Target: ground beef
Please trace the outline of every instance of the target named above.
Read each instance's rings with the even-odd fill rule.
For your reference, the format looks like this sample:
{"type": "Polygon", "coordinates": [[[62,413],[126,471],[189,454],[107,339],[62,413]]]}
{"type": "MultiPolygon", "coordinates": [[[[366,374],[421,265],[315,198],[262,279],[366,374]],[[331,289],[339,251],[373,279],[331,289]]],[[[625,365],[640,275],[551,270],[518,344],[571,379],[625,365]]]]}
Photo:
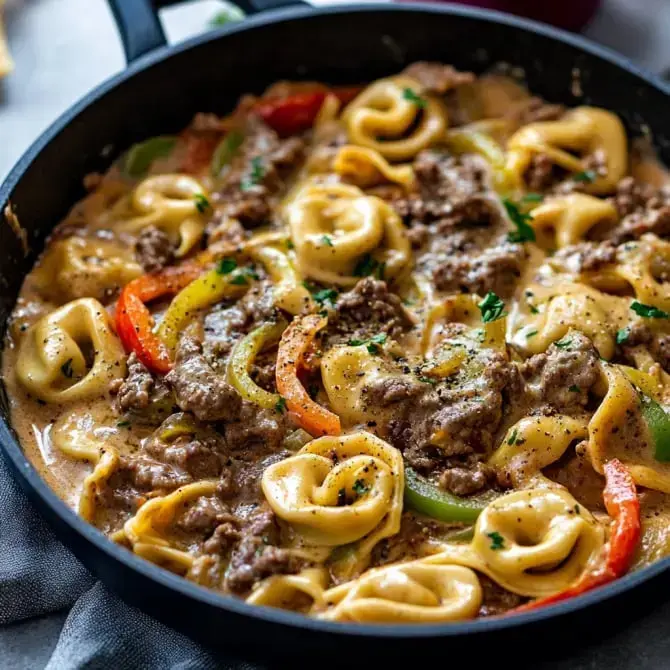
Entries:
{"type": "Polygon", "coordinates": [[[468,243],[463,250],[456,249],[443,260],[436,260],[432,272],[433,281],[437,289],[448,292],[476,293],[483,296],[491,290],[504,299],[511,295],[521,274],[526,255],[523,245],[505,241],[498,245],[482,250],[470,249],[468,243]]]}
{"type": "Polygon", "coordinates": [[[204,319],[204,350],[206,355],[213,363],[227,358],[234,344],[245,335],[264,322],[278,319],[278,311],[274,305],[273,291],[267,282],[256,283],[238,300],[231,306],[227,305],[220,305],[211,310],[204,319]]]}
{"type": "Polygon", "coordinates": [[[607,265],[615,262],[617,247],[613,242],[609,241],[603,242],[584,242],[568,246],[558,250],[552,259],[552,263],[559,264],[571,272],[578,273],[594,271],[598,270],[607,265]]]}
{"type": "Polygon", "coordinates": [[[189,534],[198,534],[207,536],[211,535],[220,524],[230,524],[236,522],[236,517],[230,513],[228,506],[223,503],[217,496],[203,496],[198,498],[191,504],[187,508],[178,518],[176,522],[177,528],[189,534]]]}
{"type": "Polygon", "coordinates": [[[189,335],[183,335],[177,350],[174,367],[164,379],[173,388],[178,406],[183,410],[191,412],[199,419],[203,421],[230,420],[238,417],[242,399],[237,393],[225,380],[223,376],[214,371],[204,355],[201,343],[189,335]]]}
{"type": "Polygon", "coordinates": [[[150,422],[158,423],[168,416],[174,405],[171,390],[160,377],[154,377],[133,352],[129,356],[127,364],[127,376],[118,388],[115,403],[117,411],[131,415],[131,419],[144,419],[150,422]]]}
{"type": "Polygon", "coordinates": [[[407,76],[420,83],[423,88],[426,92],[438,94],[443,94],[461,85],[473,83],[476,78],[474,74],[470,72],[461,72],[450,66],[435,62],[420,61],[414,63],[405,69],[402,74],[407,76]]]}
{"type": "Polygon", "coordinates": [[[564,346],[559,346],[555,343],[550,346],[546,353],[538,354],[527,360],[521,367],[521,373],[527,383],[528,392],[532,403],[544,407],[548,410],[569,414],[580,413],[585,407],[588,401],[590,391],[599,379],[599,354],[589,339],[579,332],[572,331],[560,341],[564,346]]]}
{"type": "Polygon", "coordinates": [[[254,227],[270,221],[273,215],[273,209],[286,188],[287,180],[291,173],[300,166],[304,157],[304,142],[298,138],[280,139],[274,131],[255,117],[251,116],[245,130],[245,139],[224,176],[222,186],[213,199],[219,206],[221,215],[237,220],[246,227],[254,227]]]}
{"type": "Polygon", "coordinates": [[[279,449],[287,433],[292,429],[292,425],[285,413],[272,409],[265,409],[243,400],[239,413],[234,420],[226,423],[224,429],[224,438],[228,447],[232,451],[248,451],[253,448],[256,456],[260,453],[273,452],[279,449]]]}
{"type": "Polygon", "coordinates": [[[439,483],[440,487],[458,496],[469,496],[489,487],[490,483],[494,480],[494,473],[490,467],[483,463],[476,461],[473,466],[469,468],[463,467],[453,467],[445,469],[439,476],[439,483]]]}
{"type": "Polygon", "coordinates": [[[365,340],[374,335],[384,333],[394,338],[413,327],[415,321],[411,314],[404,307],[400,298],[389,290],[386,282],[367,277],[360,280],[353,289],[339,296],[335,305],[335,310],[329,324],[335,332],[345,335],[349,338],[365,340]]]}
{"type": "Polygon", "coordinates": [[[282,574],[293,573],[300,569],[302,562],[293,555],[290,551],[276,546],[279,541],[279,528],[274,513],[265,507],[258,510],[247,522],[241,532],[241,539],[232,552],[226,576],[226,587],[236,593],[242,593],[249,590],[256,582],[274,574],[282,574]]]}
{"type": "Polygon", "coordinates": [[[666,372],[670,372],[670,335],[655,332],[646,324],[642,321],[632,323],[626,327],[627,333],[627,337],[626,341],[622,346],[624,356],[632,365],[636,365],[633,355],[637,346],[644,345],[651,354],[655,361],[657,361],[666,372]]]}
{"type": "Polygon", "coordinates": [[[135,253],[138,261],[142,267],[147,272],[152,272],[157,271],[170,264],[174,261],[174,249],[171,241],[166,233],[154,226],[149,226],[141,231],[135,243],[135,253]]]}
{"type": "Polygon", "coordinates": [[[662,204],[662,198],[659,197],[658,192],[651,184],[640,182],[630,175],[619,181],[614,195],[611,199],[621,218],[625,217],[639,210],[644,210],[651,206],[652,209],[657,208],[662,204]]]}
{"type": "Polygon", "coordinates": [[[532,191],[541,192],[547,190],[556,182],[557,178],[554,163],[550,156],[542,153],[535,153],[532,157],[529,165],[524,174],[524,179],[528,187],[532,191]]]}
{"type": "Polygon", "coordinates": [[[527,100],[524,104],[515,108],[507,118],[511,120],[519,127],[533,123],[558,120],[565,112],[565,106],[558,104],[548,103],[541,98],[533,96],[527,100]]]}
{"type": "Polygon", "coordinates": [[[504,613],[527,602],[528,598],[507,591],[490,578],[483,574],[478,575],[483,594],[483,601],[479,611],[478,615],[483,617],[499,615],[504,613]]]}

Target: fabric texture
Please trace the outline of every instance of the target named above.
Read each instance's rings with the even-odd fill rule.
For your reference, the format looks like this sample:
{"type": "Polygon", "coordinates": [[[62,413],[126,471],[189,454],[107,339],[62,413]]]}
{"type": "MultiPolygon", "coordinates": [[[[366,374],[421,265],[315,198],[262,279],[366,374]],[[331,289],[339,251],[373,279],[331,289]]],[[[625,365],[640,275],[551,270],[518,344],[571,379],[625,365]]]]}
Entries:
{"type": "Polygon", "coordinates": [[[232,660],[227,660],[126,604],[93,578],[69,551],[59,542],[46,524],[32,507],[13,479],[6,463],[0,455],[0,626],[0,650],[5,646],[12,649],[12,666],[7,666],[0,657],[0,667],[39,669],[27,659],[24,665],[18,661],[17,642],[22,636],[21,645],[40,644],[39,638],[17,632],[17,622],[51,614],[62,619],[62,612],[70,609],[55,646],[46,665],[47,670],[103,669],[128,670],[229,668],[233,670],[251,670],[249,665],[232,660]]]}

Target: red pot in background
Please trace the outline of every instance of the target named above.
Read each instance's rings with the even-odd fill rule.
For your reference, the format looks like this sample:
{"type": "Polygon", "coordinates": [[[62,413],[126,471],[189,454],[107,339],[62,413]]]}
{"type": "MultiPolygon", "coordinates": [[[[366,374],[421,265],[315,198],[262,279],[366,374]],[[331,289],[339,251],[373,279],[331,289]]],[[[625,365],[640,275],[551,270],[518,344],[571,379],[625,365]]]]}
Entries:
{"type": "MultiPolygon", "coordinates": [[[[480,7],[502,11],[533,19],[575,32],[581,30],[593,17],[601,4],[601,0],[451,0],[458,4],[480,7]]],[[[420,1],[418,0],[399,0],[405,2],[420,1]]]]}

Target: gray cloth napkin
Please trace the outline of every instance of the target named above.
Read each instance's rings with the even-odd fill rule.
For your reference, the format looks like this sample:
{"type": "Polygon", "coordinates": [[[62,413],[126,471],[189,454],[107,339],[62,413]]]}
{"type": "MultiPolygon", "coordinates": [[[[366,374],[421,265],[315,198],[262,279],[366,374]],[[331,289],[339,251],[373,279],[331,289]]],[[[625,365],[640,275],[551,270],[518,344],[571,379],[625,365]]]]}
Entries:
{"type": "MultiPolygon", "coordinates": [[[[5,462],[0,455],[0,627],[0,651],[5,646],[9,649],[22,636],[21,645],[39,644],[39,639],[30,635],[20,636],[14,624],[31,618],[58,613],[71,608],[46,666],[46,670],[101,669],[128,670],[229,668],[233,670],[252,670],[245,663],[224,661],[216,654],[126,604],[93,578],[69,551],[56,538],[50,529],[32,507],[13,479],[5,462]]],[[[28,661],[22,663],[0,659],[0,667],[4,669],[9,667],[37,669],[28,661]]],[[[21,653],[14,648],[11,659],[17,659],[21,653]]]]}

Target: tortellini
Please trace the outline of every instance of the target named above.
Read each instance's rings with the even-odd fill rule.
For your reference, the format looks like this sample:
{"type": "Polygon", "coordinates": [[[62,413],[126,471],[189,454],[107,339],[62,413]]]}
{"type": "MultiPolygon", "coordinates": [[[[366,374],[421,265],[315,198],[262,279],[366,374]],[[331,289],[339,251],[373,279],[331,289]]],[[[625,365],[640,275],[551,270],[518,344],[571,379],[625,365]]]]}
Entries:
{"type": "Polygon", "coordinates": [[[325,592],[325,599],[331,607],[320,616],[329,620],[377,623],[433,623],[462,620],[476,616],[482,601],[482,590],[477,575],[469,568],[453,565],[433,565],[418,561],[370,570],[357,580],[333,588],[325,592]]]}
{"type": "Polygon", "coordinates": [[[383,181],[399,184],[409,188],[414,180],[414,173],[411,165],[401,165],[393,166],[382,156],[376,151],[372,149],[350,145],[346,145],[339,149],[333,165],[335,172],[349,181],[362,188],[373,186],[383,181]]]}
{"type": "Polygon", "coordinates": [[[121,199],[110,212],[109,220],[103,219],[104,223],[116,231],[137,234],[149,226],[154,226],[179,240],[175,255],[181,257],[187,254],[200,240],[204,232],[205,224],[201,210],[208,201],[208,194],[200,183],[191,176],[180,174],[163,174],[149,177],[143,180],[128,198],[121,199]]]}
{"type": "Polygon", "coordinates": [[[59,403],[88,399],[107,394],[110,382],[125,377],[125,355],[120,342],[111,329],[106,309],[97,301],[91,298],[82,298],[65,305],[39,320],[24,336],[21,342],[16,368],[17,379],[33,395],[46,402],[59,403]]]}
{"type": "Polygon", "coordinates": [[[380,540],[398,532],[402,510],[404,482],[404,466],[400,452],[380,439],[366,432],[358,432],[339,437],[327,436],[311,441],[295,455],[268,467],[262,476],[262,488],[268,502],[279,518],[288,523],[305,544],[335,547],[360,541],[359,553],[365,557],[380,540]]]}
{"type": "Polygon", "coordinates": [[[362,92],[345,108],[342,118],[351,143],[372,149],[388,160],[395,161],[403,161],[411,159],[418,153],[443,137],[447,127],[447,115],[442,103],[435,97],[423,94],[420,84],[405,75],[392,78],[379,80],[369,86],[362,92]]]}
{"type": "Polygon", "coordinates": [[[444,545],[442,551],[422,560],[426,563],[439,565],[454,564],[466,566],[485,574],[509,591],[525,596],[540,597],[556,593],[568,587],[587,570],[593,568],[600,559],[605,539],[605,529],[586,508],[581,505],[564,489],[547,487],[514,491],[490,503],[478,518],[471,545],[444,545]]]}
{"type": "Polygon", "coordinates": [[[132,258],[132,252],[126,247],[117,242],[101,238],[72,236],[66,239],[57,241],[50,246],[32,276],[36,286],[42,295],[51,300],[60,303],[83,297],[92,297],[99,300],[107,298],[116,290],[141,274],[143,268],[132,258]]]}
{"type": "Polygon", "coordinates": [[[265,579],[253,590],[246,600],[250,604],[289,609],[301,609],[301,602],[309,601],[309,609],[319,609],[323,607],[325,587],[328,580],[327,571],[323,568],[308,568],[295,575],[275,575],[265,579]]]}
{"type": "Polygon", "coordinates": [[[365,195],[358,187],[341,184],[323,184],[313,183],[300,190],[288,204],[286,214],[295,248],[298,269],[304,276],[317,281],[344,286],[353,286],[363,275],[371,273],[367,266],[373,263],[379,277],[388,280],[394,279],[410,267],[411,249],[404,227],[399,217],[388,204],[379,198],[365,195]]]}
{"type": "Polygon", "coordinates": [[[531,224],[538,232],[548,228],[555,230],[556,247],[560,248],[577,243],[583,240],[590,229],[601,223],[616,223],[618,216],[613,203],[581,193],[574,193],[567,195],[551,198],[531,212],[532,217],[531,224]]]}
{"type": "Polygon", "coordinates": [[[573,173],[582,173],[587,167],[585,161],[574,156],[574,152],[580,152],[586,157],[601,155],[604,160],[605,176],[596,175],[593,181],[585,186],[588,192],[600,195],[613,192],[618,182],[626,173],[628,165],[628,154],[626,133],[622,123],[616,115],[603,109],[592,107],[578,107],[566,113],[559,121],[541,121],[524,126],[511,137],[508,143],[508,153],[507,168],[509,173],[515,175],[519,184],[523,184],[523,176],[530,164],[533,154],[540,153],[546,155],[557,165],[573,173]]]}

